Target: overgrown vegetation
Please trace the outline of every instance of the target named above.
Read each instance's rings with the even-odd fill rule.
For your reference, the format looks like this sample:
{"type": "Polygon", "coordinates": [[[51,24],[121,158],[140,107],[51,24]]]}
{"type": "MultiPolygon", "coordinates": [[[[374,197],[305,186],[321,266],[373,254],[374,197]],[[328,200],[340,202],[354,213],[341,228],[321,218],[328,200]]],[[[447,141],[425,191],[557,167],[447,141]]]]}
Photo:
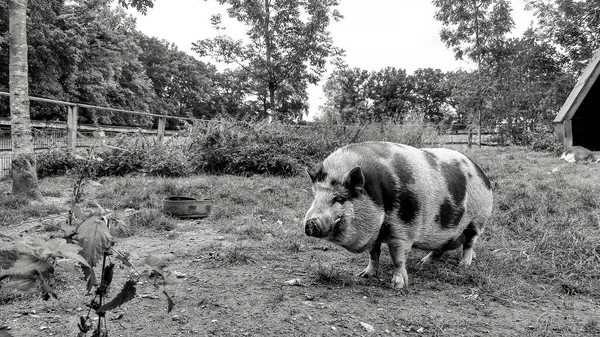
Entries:
{"type": "MultiPolygon", "coordinates": [[[[94,169],[98,176],[121,176],[132,173],[166,177],[183,177],[195,173],[247,175],[264,174],[280,176],[292,176],[302,173],[306,167],[316,164],[337,148],[353,142],[382,140],[402,143],[419,147],[437,145],[437,134],[434,127],[418,120],[408,121],[401,125],[392,123],[356,125],[352,126],[317,124],[311,126],[261,122],[251,123],[225,118],[192,126],[160,145],[153,138],[142,134],[123,136],[107,140],[108,146],[102,146],[96,155],[101,160],[94,163],[94,169]]],[[[78,164],[74,155],[59,149],[40,153],[38,157],[38,176],[43,177],[63,174],[77,168],[78,164]]]]}

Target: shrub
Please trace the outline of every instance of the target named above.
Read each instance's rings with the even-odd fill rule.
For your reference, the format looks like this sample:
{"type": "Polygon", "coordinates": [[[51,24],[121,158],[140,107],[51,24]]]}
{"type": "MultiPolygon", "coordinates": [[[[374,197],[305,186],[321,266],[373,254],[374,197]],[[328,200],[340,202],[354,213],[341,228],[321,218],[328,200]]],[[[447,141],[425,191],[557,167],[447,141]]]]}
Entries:
{"type": "Polygon", "coordinates": [[[531,132],[531,139],[530,146],[533,151],[543,152],[550,152],[557,153],[561,151],[561,144],[556,140],[556,136],[550,132],[531,132]]]}
{"type": "Polygon", "coordinates": [[[238,175],[267,174],[283,176],[293,176],[303,171],[304,167],[315,165],[337,148],[350,143],[377,140],[397,142],[419,147],[431,142],[435,134],[435,129],[421,122],[412,122],[401,126],[393,123],[381,124],[353,125],[349,126],[343,125],[315,124],[308,126],[261,122],[252,124],[228,119],[212,120],[206,124],[193,126],[186,131],[190,141],[189,145],[192,161],[198,164],[195,169],[214,174],[234,174],[238,175]]]}
{"type": "Polygon", "coordinates": [[[51,176],[64,175],[70,170],[74,168],[77,164],[75,157],[71,153],[64,149],[56,149],[42,152],[38,152],[36,158],[36,167],[38,178],[42,178],[51,176]]]}
{"type": "MultiPolygon", "coordinates": [[[[141,134],[123,136],[109,140],[107,146],[97,147],[93,153],[102,160],[94,164],[93,171],[99,176],[121,176],[132,173],[143,173],[154,176],[179,177],[201,172],[216,174],[229,174],[247,176],[255,174],[265,174],[281,176],[293,176],[303,172],[304,168],[316,165],[337,148],[350,143],[365,141],[391,141],[419,147],[434,144],[437,134],[434,128],[418,119],[399,125],[393,123],[354,125],[334,125],[326,124],[294,125],[278,123],[257,122],[249,123],[227,118],[222,118],[187,127],[180,135],[169,138],[164,144],[158,144],[152,139],[141,134]]],[[[40,176],[55,174],[63,174],[76,165],[74,158],[66,151],[58,150],[45,155],[40,176]]]]}
{"type": "Polygon", "coordinates": [[[173,177],[188,176],[192,171],[191,162],[184,150],[184,146],[173,139],[164,144],[158,144],[142,135],[137,135],[132,138],[131,136],[125,136],[118,138],[112,142],[107,149],[97,154],[102,160],[98,165],[97,171],[100,176],[122,175],[138,172],[156,176],[173,177]]]}

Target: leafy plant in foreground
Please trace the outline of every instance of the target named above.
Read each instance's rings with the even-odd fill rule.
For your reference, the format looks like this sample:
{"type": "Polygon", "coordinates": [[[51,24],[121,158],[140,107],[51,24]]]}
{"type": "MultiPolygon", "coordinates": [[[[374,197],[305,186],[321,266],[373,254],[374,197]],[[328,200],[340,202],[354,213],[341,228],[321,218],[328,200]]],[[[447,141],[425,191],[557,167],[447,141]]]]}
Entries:
{"type": "Polygon", "coordinates": [[[78,325],[80,331],[78,336],[85,336],[92,330],[92,336],[108,336],[106,313],[135,298],[136,288],[141,278],[148,278],[156,289],[160,289],[167,298],[169,313],[175,304],[163,287],[175,279],[174,275],[165,269],[167,265],[167,258],[158,256],[149,256],[145,258],[139,271],[130,261],[128,253],[120,252],[114,248],[115,243],[111,234],[111,224],[118,224],[122,221],[109,214],[100,206],[96,204],[101,215],[84,216],[83,212],[77,203],[82,201],[84,183],[95,177],[93,147],[86,158],[75,155],[76,159],[84,161],[76,167],[77,173],[73,190],[73,200],[68,215],[68,220],[59,227],[64,233],[63,237],[46,240],[38,237],[28,236],[18,241],[3,235],[3,238],[14,241],[14,249],[0,251],[0,289],[37,289],[41,291],[43,300],[48,300],[51,296],[58,300],[58,294],[52,289],[56,267],[75,271],[78,265],[84,273],[88,295],[95,288],[93,299],[86,305],[89,309],[86,316],[81,316],[78,325]],[[127,280],[120,292],[108,301],[106,297],[113,279],[115,263],[115,259],[136,272],[127,280]],[[92,309],[98,317],[96,327],[92,323],[92,309]],[[98,266],[101,270],[99,283],[95,271],[98,266]]]}

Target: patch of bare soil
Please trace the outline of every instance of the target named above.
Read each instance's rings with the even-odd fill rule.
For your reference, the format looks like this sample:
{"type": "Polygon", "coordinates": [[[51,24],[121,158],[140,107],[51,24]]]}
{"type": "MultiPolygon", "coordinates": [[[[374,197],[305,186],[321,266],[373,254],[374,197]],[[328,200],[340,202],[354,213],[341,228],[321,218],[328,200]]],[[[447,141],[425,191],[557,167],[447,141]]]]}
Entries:
{"type": "MultiPolygon", "coordinates": [[[[595,336],[600,332],[600,327],[594,324],[600,316],[600,307],[597,302],[582,297],[553,294],[544,299],[516,301],[481,293],[476,289],[435,280],[420,279],[412,269],[413,284],[402,290],[389,289],[390,274],[382,272],[379,279],[364,280],[351,276],[366,265],[367,257],[353,255],[331,245],[308,247],[277,256],[267,251],[279,238],[269,236],[260,241],[253,240],[239,241],[225,233],[221,233],[210,220],[181,222],[173,232],[142,232],[132,237],[119,239],[116,248],[122,251],[133,252],[140,257],[150,254],[174,254],[169,270],[178,271],[181,277],[169,289],[176,304],[173,312],[167,313],[166,299],[149,285],[139,285],[136,298],[108,315],[110,336],[362,336],[370,335],[401,336],[595,336]],[[340,282],[319,282],[315,270],[319,263],[337,263],[345,267],[338,270],[340,282]],[[285,283],[297,278],[296,286],[285,283]]],[[[38,293],[0,292],[0,327],[9,327],[12,336],[77,336],[79,315],[85,315],[90,297],[85,295],[85,285],[79,275],[60,270],[56,286],[59,300],[42,301],[38,293]]],[[[117,269],[110,296],[114,296],[127,278],[128,269],[117,269]]]]}

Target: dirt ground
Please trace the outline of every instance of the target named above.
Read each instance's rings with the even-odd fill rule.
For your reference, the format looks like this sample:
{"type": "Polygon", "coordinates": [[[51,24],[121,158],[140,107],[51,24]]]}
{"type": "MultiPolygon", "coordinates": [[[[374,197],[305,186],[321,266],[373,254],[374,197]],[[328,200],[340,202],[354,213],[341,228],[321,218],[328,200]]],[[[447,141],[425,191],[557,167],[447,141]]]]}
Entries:
{"type": "MultiPolygon", "coordinates": [[[[600,302],[585,297],[561,295],[551,291],[547,298],[521,301],[509,300],[481,292],[477,289],[424,278],[415,267],[416,257],[409,259],[409,274],[412,284],[401,291],[389,288],[389,260],[383,260],[384,270],[377,279],[365,280],[352,276],[366,265],[367,256],[352,254],[330,244],[307,246],[281,257],[265,252],[279,238],[275,235],[268,235],[242,250],[251,258],[236,261],[224,255],[240,244],[235,236],[220,232],[210,220],[194,221],[181,221],[175,230],[170,232],[144,231],[132,237],[119,239],[116,248],[123,251],[133,251],[139,255],[171,253],[174,257],[169,268],[182,274],[176,283],[168,286],[176,307],[168,314],[166,298],[147,285],[139,285],[136,298],[108,315],[110,336],[403,336],[593,336],[598,331],[597,320],[600,315],[600,302]],[[322,282],[315,277],[315,269],[325,264],[337,266],[334,274],[341,282],[322,282]],[[285,283],[298,278],[296,286],[285,283]]],[[[14,336],[76,336],[79,317],[87,311],[85,304],[91,299],[85,296],[84,282],[78,280],[79,275],[62,272],[56,286],[59,300],[42,301],[38,293],[14,293],[0,292],[0,327],[14,336]]],[[[43,231],[39,223],[32,222],[16,227],[7,227],[3,234],[17,236],[29,229],[28,233],[49,236],[52,232],[43,231]]],[[[120,289],[128,274],[127,269],[116,269],[111,298],[120,289]]],[[[0,241],[4,247],[8,241],[0,241]]]]}

